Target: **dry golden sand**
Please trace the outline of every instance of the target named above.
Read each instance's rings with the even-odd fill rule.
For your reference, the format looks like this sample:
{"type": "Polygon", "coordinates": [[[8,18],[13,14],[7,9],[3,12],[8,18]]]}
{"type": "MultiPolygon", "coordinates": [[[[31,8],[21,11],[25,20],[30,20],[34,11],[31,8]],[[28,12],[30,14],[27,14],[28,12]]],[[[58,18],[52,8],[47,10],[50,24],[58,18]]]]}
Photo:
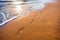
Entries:
{"type": "Polygon", "coordinates": [[[31,11],[29,15],[22,18],[18,18],[12,21],[0,28],[0,40],[60,40],[60,2],[59,4],[60,1],[59,1],[55,3],[51,3],[47,4],[45,9],[37,11],[31,11]]]}

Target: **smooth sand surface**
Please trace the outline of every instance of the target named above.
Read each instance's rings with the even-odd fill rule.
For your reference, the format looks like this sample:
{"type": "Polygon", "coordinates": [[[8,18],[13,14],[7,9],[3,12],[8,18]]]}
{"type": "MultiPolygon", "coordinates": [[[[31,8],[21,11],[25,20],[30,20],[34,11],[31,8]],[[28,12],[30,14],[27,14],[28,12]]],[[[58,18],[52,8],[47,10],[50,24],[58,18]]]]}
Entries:
{"type": "Polygon", "coordinates": [[[8,23],[0,28],[0,40],[60,40],[60,1],[58,1],[54,3],[50,3],[46,4],[46,7],[42,10],[35,11],[31,11],[30,14],[25,16],[21,18],[18,18],[8,23]]]}

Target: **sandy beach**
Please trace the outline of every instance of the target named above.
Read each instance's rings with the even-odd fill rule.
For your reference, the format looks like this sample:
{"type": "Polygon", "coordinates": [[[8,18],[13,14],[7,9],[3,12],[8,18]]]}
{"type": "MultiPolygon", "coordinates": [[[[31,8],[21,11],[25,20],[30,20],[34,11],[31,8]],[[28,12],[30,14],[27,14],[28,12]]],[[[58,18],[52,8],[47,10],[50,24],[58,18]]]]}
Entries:
{"type": "Polygon", "coordinates": [[[60,1],[58,0],[57,2],[51,3],[47,3],[45,8],[41,10],[35,11],[31,11],[29,15],[27,15],[21,18],[20,17],[16,19],[15,19],[1,27],[0,30],[0,40],[60,40],[60,1]]]}

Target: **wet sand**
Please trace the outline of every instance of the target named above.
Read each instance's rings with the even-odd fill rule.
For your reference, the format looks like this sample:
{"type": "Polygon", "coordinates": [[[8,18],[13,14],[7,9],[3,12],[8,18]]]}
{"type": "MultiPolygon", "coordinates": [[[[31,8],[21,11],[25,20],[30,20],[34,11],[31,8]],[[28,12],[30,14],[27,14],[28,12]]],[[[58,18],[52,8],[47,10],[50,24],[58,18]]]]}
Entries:
{"type": "Polygon", "coordinates": [[[46,4],[46,7],[44,9],[36,11],[31,11],[30,14],[23,17],[22,18],[18,18],[8,23],[2,27],[0,29],[0,40],[60,40],[60,10],[59,12],[60,8],[60,4],[59,3],[60,1],[54,3],[50,3],[46,4]]]}

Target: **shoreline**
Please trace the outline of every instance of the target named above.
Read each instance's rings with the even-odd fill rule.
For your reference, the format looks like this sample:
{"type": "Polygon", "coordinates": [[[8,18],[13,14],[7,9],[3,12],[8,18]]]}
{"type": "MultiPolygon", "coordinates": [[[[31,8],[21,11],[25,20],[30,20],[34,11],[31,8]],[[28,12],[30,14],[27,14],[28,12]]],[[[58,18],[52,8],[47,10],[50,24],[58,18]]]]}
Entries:
{"type": "MultiPolygon", "coordinates": [[[[9,36],[5,38],[2,40],[7,40],[9,37],[10,40],[14,40],[12,39],[19,40],[59,40],[60,38],[59,34],[60,36],[60,31],[59,33],[60,29],[60,22],[59,24],[60,20],[59,21],[60,17],[60,11],[57,10],[60,10],[60,6],[59,8],[60,4],[57,2],[55,3],[49,3],[45,6],[47,7],[41,10],[36,11],[32,11],[27,15],[21,18],[22,19],[18,18],[16,19],[7,24],[0,28],[2,29],[6,32],[11,33],[7,35],[9,35],[9,36]],[[10,36],[12,34],[16,36],[14,37],[12,37],[10,36]],[[14,38],[18,38],[16,39],[14,38]]],[[[3,32],[2,31],[3,34],[2,35],[5,33],[3,32]]],[[[6,36],[6,35],[5,34],[5,36],[6,36]]],[[[3,37],[2,36],[2,38],[3,38],[3,37]]]]}

